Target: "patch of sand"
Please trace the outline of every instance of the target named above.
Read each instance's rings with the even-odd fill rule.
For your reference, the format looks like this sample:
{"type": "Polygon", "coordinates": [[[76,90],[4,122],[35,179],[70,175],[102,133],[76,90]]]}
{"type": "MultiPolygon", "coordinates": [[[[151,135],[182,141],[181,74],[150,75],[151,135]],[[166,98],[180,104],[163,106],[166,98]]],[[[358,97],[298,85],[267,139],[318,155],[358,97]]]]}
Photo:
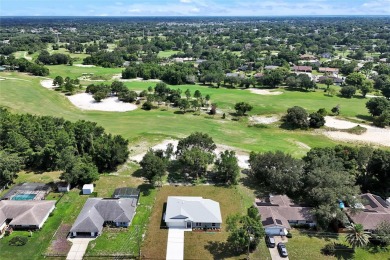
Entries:
{"type": "Polygon", "coordinates": [[[153,79],[145,80],[142,78],[126,79],[122,79],[122,74],[120,73],[121,74],[117,74],[113,75],[112,79],[115,80],[123,82],[161,82],[161,80],[157,79],[153,79]]]}
{"type": "Polygon", "coordinates": [[[326,121],[325,126],[326,126],[338,129],[349,129],[354,127],[358,125],[367,129],[367,131],[360,135],[353,134],[345,132],[335,131],[324,131],[323,133],[331,139],[349,142],[369,143],[379,145],[386,146],[390,146],[390,129],[374,127],[369,125],[361,124],[354,123],[349,121],[337,119],[332,117],[326,116],[325,119],[326,121]]]}
{"type": "Polygon", "coordinates": [[[280,95],[284,93],[280,91],[272,91],[264,89],[258,89],[253,88],[249,89],[250,92],[254,94],[265,95],[280,95]]]}
{"type": "Polygon", "coordinates": [[[51,79],[47,79],[45,80],[41,80],[40,82],[41,86],[42,86],[48,89],[53,89],[57,87],[58,86],[53,86],[53,80],[51,79]]]}
{"type": "Polygon", "coordinates": [[[78,67],[83,67],[87,68],[96,67],[95,65],[91,65],[77,64],[72,65],[78,67]]]}
{"type": "Polygon", "coordinates": [[[277,116],[252,116],[248,119],[250,119],[250,121],[256,124],[271,124],[280,120],[281,119],[277,116]]]}
{"type": "MultiPolygon", "coordinates": [[[[236,148],[225,145],[219,144],[217,144],[217,148],[214,152],[214,154],[218,157],[220,153],[226,150],[232,150],[236,152],[236,155],[238,162],[239,167],[243,169],[249,169],[249,154],[236,148]]],[[[170,142],[174,147],[174,151],[176,151],[178,143],[178,140],[168,139],[152,147],[150,147],[151,149],[156,150],[160,149],[165,151],[167,147],[170,142]]],[[[137,154],[130,157],[130,160],[134,161],[139,163],[142,159],[146,153],[147,152],[143,152],[137,154]]],[[[175,159],[175,155],[174,157],[173,155],[171,159],[175,159]]]]}
{"type": "Polygon", "coordinates": [[[117,97],[109,97],[104,99],[100,102],[96,102],[91,94],[87,93],[76,94],[71,96],[67,96],[71,103],[77,107],[84,110],[94,110],[103,111],[122,112],[131,111],[137,109],[136,105],[119,101],[117,97]]]}
{"type": "Polygon", "coordinates": [[[297,141],[295,141],[295,144],[299,146],[301,148],[309,150],[311,149],[311,147],[304,143],[297,141]]]}

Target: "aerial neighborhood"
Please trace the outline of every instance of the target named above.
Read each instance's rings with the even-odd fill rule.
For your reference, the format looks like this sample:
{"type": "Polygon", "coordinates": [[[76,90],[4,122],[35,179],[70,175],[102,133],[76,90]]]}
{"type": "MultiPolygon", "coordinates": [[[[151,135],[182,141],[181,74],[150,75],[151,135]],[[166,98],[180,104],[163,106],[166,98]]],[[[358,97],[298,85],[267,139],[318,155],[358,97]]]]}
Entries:
{"type": "Polygon", "coordinates": [[[294,260],[331,259],[390,259],[390,14],[384,1],[363,4],[342,0],[337,6],[331,1],[310,1],[319,6],[309,13],[299,14],[310,8],[299,1],[271,1],[273,15],[260,13],[269,7],[260,1],[243,1],[239,4],[199,1],[169,1],[165,4],[136,0],[132,3],[100,1],[90,5],[73,1],[68,4],[21,0],[17,10],[11,1],[2,3],[0,19],[0,260],[80,259],[290,259],[294,260]],[[364,10],[357,16],[317,16],[312,14],[345,8],[364,10]],[[215,13],[217,4],[224,8],[215,13]]]}

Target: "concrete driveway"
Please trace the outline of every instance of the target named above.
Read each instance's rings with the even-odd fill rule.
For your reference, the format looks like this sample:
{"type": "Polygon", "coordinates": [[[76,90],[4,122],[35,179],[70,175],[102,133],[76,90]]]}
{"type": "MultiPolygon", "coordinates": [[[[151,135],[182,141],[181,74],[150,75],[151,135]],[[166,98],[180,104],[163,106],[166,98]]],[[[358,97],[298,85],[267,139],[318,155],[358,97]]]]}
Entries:
{"type": "Polygon", "coordinates": [[[276,248],[269,248],[270,253],[272,260],[285,260],[290,258],[286,257],[288,258],[282,258],[279,253],[277,248],[277,244],[280,242],[286,243],[288,242],[288,238],[279,236],[274,236],[276,246],[274,247],[276,248]]]}
{"type": "Polygon", "coordinates": [[[68,238],[68,240],[72,242],[72,246],[68,254],[66,259],[69,260],[82,260],[86,250],[90,241],[94,240],[96,238],[68,238]]]}
{"type": "Polygon", "coordinates": [[[184,258],[184,232],[187,231],[192,231],[192,229],[176,228],[169,228],[168,235],[167,247],[166,260],[183,260],[184,258]]]}

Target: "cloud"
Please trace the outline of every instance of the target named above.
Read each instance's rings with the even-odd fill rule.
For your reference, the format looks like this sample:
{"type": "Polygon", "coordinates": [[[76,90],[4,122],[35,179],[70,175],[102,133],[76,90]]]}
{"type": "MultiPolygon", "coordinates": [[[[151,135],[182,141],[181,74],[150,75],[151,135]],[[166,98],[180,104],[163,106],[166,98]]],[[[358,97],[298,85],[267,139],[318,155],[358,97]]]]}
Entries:
{"type": "Polygon", "coordinates": [[[180,0],[181,3],[190,3],[193,1],[191,0],[180,0]]]}

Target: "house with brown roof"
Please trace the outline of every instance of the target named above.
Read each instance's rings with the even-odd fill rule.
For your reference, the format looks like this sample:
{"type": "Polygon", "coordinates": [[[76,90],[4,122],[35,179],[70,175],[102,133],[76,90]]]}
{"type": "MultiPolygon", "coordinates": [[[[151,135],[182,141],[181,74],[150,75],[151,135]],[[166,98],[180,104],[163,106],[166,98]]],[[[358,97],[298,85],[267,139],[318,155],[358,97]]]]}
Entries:
{"type": "Polygon", "coordinates": [[[304,55],[300,55],[300,59],[305,60],[313,60],[317,58],[313,55],[309,54],[302,54],[304,55]]]}
{"type": "Polygon", "coordinates": [[[339,69],[337,68],[324,67],[320,67],[319,70],[319,72],[326,73],[333,73],[337,74],[339,73],[339,69]]]}
{"type": "Polygon", "coordinates": [[[379,196],[370,193],[366,193],[361,195],[360,196],[362,203],[357,205],[355,205],[355,209],[362,209],[359,211],[353,210],[350,208],[346,209],[346,213],[348,217],[353,223],[358,224],[363,224],[364,230],[369,231],[375,230],[378,225],[379,224],[384,221],[390,222],[390,204],[379,196]]]}
{"type": "Polygon", "coordinates": [[[294,65],[296,66],[293,66],[292,70],[296,72],[312,72],[312,66],[300,66],[294,65]]]}
{"type": "Polygon", "coordinates": [[[14,229],[40,229],[51,213],[55,207],[55,201],[45,200],[40,200],[38,201],[34,200],[30,201],[14,200],[2,200],[0,203],[0,235],[4,230],[8,226],[14,229]]]}
{"type": "Polygon", "coordinates": [[[315,226],[316,224],[314,217],[311,213],[312,208],[303,206],[295,203],[286,195],[278,195],[274,196],[270,195],[270,196],[261,200],[256,199],[255,204],[261,216],[262,223],[265,229],[266,235],[286,235],[288,231],[292,226],[300,224],[307,224],[311,226],[315,226]]]}

